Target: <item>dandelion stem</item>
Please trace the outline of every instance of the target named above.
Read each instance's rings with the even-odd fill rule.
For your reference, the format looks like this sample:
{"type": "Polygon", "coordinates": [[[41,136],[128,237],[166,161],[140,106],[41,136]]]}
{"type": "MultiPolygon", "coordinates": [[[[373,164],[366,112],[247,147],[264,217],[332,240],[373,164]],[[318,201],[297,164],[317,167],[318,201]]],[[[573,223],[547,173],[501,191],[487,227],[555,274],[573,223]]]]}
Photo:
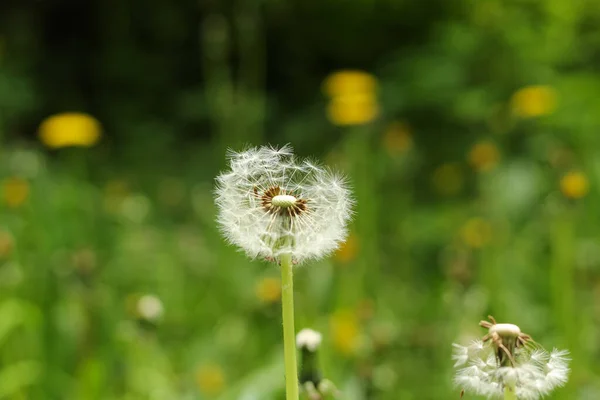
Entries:
{"type": "Polygon", "coordinates": [[[286,389],[286,400],[298,400],[299,396],[295,338],[294,319],[293,282],[293,268],[291,255],[287,254],[280,257],[282,280],[282,308],[283,324],[284,346],[285,371],[286,389]]]}
{"type": "Polygon", "coordinates": [[[517,398],[513,387],[507,386],[506,385],[504,392],[504,400],[517,400],[517,398]]]}

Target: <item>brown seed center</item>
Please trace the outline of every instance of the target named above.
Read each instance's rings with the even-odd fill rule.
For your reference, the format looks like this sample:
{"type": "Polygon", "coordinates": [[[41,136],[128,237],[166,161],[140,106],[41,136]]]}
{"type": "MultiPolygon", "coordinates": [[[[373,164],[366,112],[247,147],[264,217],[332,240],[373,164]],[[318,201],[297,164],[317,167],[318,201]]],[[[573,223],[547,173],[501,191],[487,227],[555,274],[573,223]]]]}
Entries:
{"type": "Polygon", "coordinates": [[[256,187],[254,189],[255,196],[260,199],[263,209],[268,213],[274,213],[282,216],[287,215],[290,217],[294,217],[299,215],[303,212],[307,210],[307,200],[296,197],[292,191],[288,192],[278,186],[273,186],[268,189],[261,195],[256,187]]]}

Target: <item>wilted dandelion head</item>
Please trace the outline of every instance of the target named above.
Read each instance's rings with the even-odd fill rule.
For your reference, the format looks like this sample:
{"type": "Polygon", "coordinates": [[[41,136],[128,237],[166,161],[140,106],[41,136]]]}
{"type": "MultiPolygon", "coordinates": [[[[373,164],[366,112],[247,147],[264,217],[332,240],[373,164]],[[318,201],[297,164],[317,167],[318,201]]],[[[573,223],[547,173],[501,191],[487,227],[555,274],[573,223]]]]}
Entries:
{"type": "Polygon", "coordinates": [[[482,321],[481,326],[488,328],[489,332],[482,340],[477,340],[466,346],[454,344],[453,360],[457,369],[454,382],[465,391],[490,398],[502,398],[507,387],[512,389],[519,400],[537,400],[547,395],[556,388],[562,386],[567,382],[569,370],[568,363],[568,351],[560,351],[556,349],[549,352],[533,341],[528,335],[521,333],[518,326],[510,324],[498,324],[491,317],[492,323],[482,321]]]}
{"type": "Polygon", "coordinates": [[[230,152],[230,170],[217,176],[216,202],[218,209],[218,221],[225,236],[230,242],[240,247],[252,258],[278,259],[282,254],[289,254],[296,263],[319,258],[332,252],[347,236],[346,226],[351,216],[353,201],[344,178],[309,161],[299,161],[294,158],[291,147],[285,146],[281,148],[264,147],[252,148],[242,152],[230,152]]]}

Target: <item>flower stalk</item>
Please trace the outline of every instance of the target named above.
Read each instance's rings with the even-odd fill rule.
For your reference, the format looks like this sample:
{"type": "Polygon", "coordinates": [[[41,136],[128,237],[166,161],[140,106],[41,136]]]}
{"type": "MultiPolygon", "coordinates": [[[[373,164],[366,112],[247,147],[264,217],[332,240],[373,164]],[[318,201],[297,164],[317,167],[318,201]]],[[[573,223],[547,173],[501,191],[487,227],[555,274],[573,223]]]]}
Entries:
{"type": "Polygon", "coordinates": [[[282,310],[283,324],[284,346],[285,372],[286,390],[286,400],[299,400],[299,393],[296,354],[296,344],[294,322],[294,308],[293,285],[293,266],[291,254],[282,254],[280,257],[282,280],[282,310]]]}
{"type": "Polygon", "coordinates": [[[230,169],[216,178],[215,202],[218,208],[218,223],[227,240],[243,249],[250,258],[259,258],[280,263],[282,278],[282,315],[283,323],[286,393],[287,400],[299,400],[299,391],[294,322],[293,269],[297,264],[321,258],[333,252],[345,240],[354,202],[344,177],[309,160],[300,161],[295,158],[289,145],[279,148],[265,146],[258,148],[251,148],[239,153],[230,152],[230,169]]]}

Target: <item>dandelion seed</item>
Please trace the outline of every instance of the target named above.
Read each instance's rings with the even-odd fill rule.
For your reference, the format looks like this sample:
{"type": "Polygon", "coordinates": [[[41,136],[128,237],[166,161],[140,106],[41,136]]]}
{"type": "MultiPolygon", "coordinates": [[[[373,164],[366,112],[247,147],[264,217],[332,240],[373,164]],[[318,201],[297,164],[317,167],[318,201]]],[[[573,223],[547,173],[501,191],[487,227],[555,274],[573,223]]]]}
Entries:
{"type": "Polygon", "coordinates": [[[452,358],[455,362],[456,371],[455,382],[463,391],[491,398],[501,398],[506,390],[512,391],[519,400],[537,400],[547,395],[567,382],[569,371],[568,364],[569,360],[567,351],[554,349],[551,353],[545,350],[532,340],[530,336],[521,332],[518,326],[511,324],[498,324],[491,316],[492,323],[483,320],[480,325],[488,329],[488,334],[484,336],[482,340],[475,341],[468,346],[453,344],[454,350],[452,358]]]}
{"type": "Polygon", "coordinates": [[[352,214],[352,200],[344,178],[309,161],[296,161],[289,146],[279,148],[263,147],[230,153],[230,170],[217,177],[216,202],[218,209],[218,221],[225,237],[232,243],[240,247],[252,258],[260,257],[276,261],[282,254],[289,254],[296,264],[311,259],[318,259],[334,251],[347,236],[346,226],[352,214]]]}

